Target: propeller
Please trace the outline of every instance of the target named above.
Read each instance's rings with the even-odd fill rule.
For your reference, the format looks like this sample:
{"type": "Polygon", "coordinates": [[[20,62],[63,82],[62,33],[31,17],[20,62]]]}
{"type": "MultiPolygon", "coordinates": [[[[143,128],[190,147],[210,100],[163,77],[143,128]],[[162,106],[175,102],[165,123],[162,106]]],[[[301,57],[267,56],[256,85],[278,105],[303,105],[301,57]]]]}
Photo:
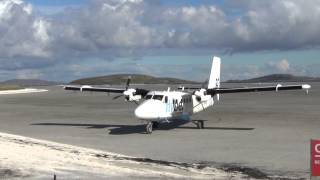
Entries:
{"type": "Polygon", "coordinates": [[[201,88],[207,88],[208,86],[209,79],[206,79],[205,81],[201,83],[201,88]]]}
{"type": "Polygon", "coordinates": [[[131,79],[133,77],[129,76],[126,83],[126,89],[127,91],[130,85],[131,79]]]}
{"type": "Polygon", "coordinates": [[[130,83],[132,78],[133,77],[129,76],[126,82],[126,85],[124,90],[123,93],[112,98],[114,99],[118,99],[120,97],[124,96],[125,100],[128,101],[133,101],[137,104],[136,100],[137,101],[138,101],[146,95],[149,91],[144,89],[142,89],[136,88],[138,89],[128,88],[130,87],[130,83]]]}
{"type": "MultiPolygon", "coordinates": [[[[128,89],[130,85],[131,79],[133,77],[129,76],[128,77],[128,78],[126,82],[126,85],[125,90],[129,90],[128,89]]],[[[111,99],[115,100],[125,95],[121,94],[119,95],[115,96],[111,99]]]]}
{"type": "Polygon", "coordinates": [[[121,94],[119,95],[115,96],[111,99],[115,100],[125,95],[121,94]]]}

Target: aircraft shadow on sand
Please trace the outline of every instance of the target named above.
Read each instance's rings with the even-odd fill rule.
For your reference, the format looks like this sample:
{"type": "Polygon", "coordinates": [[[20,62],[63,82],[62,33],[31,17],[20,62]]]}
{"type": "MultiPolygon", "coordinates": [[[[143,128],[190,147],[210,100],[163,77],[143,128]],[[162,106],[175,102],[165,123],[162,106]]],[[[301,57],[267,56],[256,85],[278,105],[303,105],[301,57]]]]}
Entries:
{"type": "MultiPolygon", "coordinates": [[[[136,134],[146,134],[145,129],[145,124],[131,125],[109,124],[98,124],[78,123],[35,123],[30,125],[45,126],[66,126],[81,127],[85,127],[89,129],[93,128],[94,129],[102,129],[106,128],[109,130],[109,134],[115,135],[136,134]]],[[[197,127],[193,126],[181,126],[188,123],[192,125],[194,125],[189,122],[183,121],[173,121],[175,122],[165,123],[161,123],[158,127],[154,129],[159,130],[183,129],[197,129],[197,127]]],[[[248,131],[253,130],[256,128],[236,127],[204,127],[205,130],[225,130],[244,131],[248,131]]]]}

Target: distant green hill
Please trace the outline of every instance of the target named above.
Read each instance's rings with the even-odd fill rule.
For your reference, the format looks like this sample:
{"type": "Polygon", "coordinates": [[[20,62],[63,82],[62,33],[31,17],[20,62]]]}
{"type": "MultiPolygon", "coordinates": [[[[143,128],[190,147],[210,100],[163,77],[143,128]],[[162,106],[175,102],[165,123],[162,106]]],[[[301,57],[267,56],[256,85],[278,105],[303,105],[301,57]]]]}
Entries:
{"type": "Polygon", "coordinates": [[[17,85],[1,85],[0,83],[0,91],[11,90],[16,90],[24,88],[17,85]]]}
{"type": "Polygon", "coordinates": [[[70,84],[87,85],[98,85],[109,84],[114,85],[125,84],[125,83],[130,75],[131,77],[131,83],[136,84],[198,84],[199,82],[184,80],[175,78],[161,77],[156,77],[147,75],[137,74],[114,74],[116,75],[111,75],[95,77],[85,78],[72,81],[70,84]]]}
{"type": "Polygon", "coordinates": [[[225,81],[228,83],[255,83],[274,82],[320,82],[320,78],[303,76],[296,76],[289,74],[271,74],[273,75],[269,75],[255,78],[243,80],[233,80],[225,81]]]}

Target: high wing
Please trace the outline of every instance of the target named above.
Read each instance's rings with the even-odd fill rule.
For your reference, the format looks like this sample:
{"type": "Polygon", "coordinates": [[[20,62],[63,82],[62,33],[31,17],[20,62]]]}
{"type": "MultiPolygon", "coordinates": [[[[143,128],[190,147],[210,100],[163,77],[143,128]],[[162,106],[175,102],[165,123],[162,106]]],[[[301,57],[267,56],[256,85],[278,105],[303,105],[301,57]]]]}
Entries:
{"type": "Polygon", "coordinates": [[[85,85],[83,86],[64,86],[65,91],[66,90],[81,91],[85,91],[100,92],[117,93],[122,93],[127,90],[125,89],[110,88],[94,87],[85,85]]]}
{"type": "Polygon", "coordinates": [[[128,88],[112,88],[96,87],[85,85],[83,86],[64,86],[65,91],[66,90],[79,91],[85,91],[98,92],[117,93],[122,93],[128,101],[137,101],[140,99],[145,97],[149,91],[149,90],[137,88],[138,89],[128,88]]]}
{"type": "Polygon", "coordinates": [[[274,91],[291,90],[295,90],[304,89],[308,91],[311,87],[311,86],[307,84],[299,85],[289,85],[283,86],[279,84],[275,86],[256,87],[237,88],[228,88],[224,89],[220,88],[212,89],[207,89],[207,94],[214,95],[219,94],[232,93],[251,92],[255,92],[270,91],[274,91]]]}
{"type": "Polygon", "coordinates": [[[114,98],[115,99],[122,96],[123,95],[127,101],[139,101],[140,99],[145,97],[149,91],[150,90],[136,88],[138,89],[129,88],[131,80],[131,76],[129,76],[127,80],[125,88],[111,88],[99,87],[95,87],[87,85],[79,86],[64,86],[65,91],[66,90],[81,91],[101,92],[114,93],[119,93],[123,94],[114,98]]]}
{"type": "Polygon", "coordinates": [[[114,88],[110,88],[96,87],[85,85],[83,86],[64,86],[64,88],[65,90],[82,91],[102,92],[113,93],[124,93],[126,91],[131,90],[135,90],[135,94],[145,96],[149,91],[149,90],[137,88],[138,89],[134,89],[114,88]]]}

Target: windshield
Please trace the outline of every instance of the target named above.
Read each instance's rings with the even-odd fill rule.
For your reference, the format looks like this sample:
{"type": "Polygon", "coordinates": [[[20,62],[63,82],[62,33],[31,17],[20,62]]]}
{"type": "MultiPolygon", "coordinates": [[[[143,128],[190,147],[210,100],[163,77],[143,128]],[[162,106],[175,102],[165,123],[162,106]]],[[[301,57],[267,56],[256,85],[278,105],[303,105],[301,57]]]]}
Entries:
{"type": "Polygon", "coordinates": [[[163,95],[154,95],[152,99],[158,100],[162,101],[163,97],[163,95]]]}
{"type": "Polygon", "coordinates": [[[152,95],[146,95],[145,99],[151,99],[152,97],[152,95]]]}

